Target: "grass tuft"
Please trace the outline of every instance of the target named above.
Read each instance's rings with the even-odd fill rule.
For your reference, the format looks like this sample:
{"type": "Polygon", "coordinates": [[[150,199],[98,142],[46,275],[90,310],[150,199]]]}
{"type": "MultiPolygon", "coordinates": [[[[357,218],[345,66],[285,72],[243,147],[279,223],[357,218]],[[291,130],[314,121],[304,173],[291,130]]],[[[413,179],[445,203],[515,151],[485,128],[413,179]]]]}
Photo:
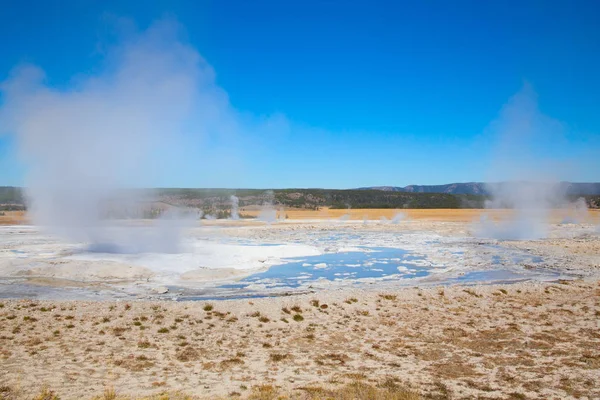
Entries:
{"type": "Polygon", "coordinates": [[[304,320],[304,317],[300,314],[296,314],[293,316],[293,320],[297,322],[300,322],[304,320]]]}

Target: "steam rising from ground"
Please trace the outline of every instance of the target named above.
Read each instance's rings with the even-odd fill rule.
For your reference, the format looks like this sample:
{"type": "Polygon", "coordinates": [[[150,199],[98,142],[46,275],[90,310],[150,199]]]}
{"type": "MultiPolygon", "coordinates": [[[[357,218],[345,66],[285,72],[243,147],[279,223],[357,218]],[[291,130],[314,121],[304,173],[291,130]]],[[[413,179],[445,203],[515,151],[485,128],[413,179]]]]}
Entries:
{"type": "Polygon", "coordinates": [[[554,204],[559,205],[564,199],[564,195],[560,192],[559,185],[555,183],[523,182],[502,182],[504,183],[488,184],[488,190],[491,194],[492,200],[486,202],[486,208],[509,208],[514,209],[514,213],[509,220],[495,223],[484,218],[482,222],[482,229],[480,235],[499,239],[522,240],[543,238],[547,236],[547,227],[550,211],[554,204]]]}
{"type": "Polygon", "coordinates": [[[271,224],[277,222],[277,211],[274,207],[275,197],[273,191],[270,190],[265,192],[264,197],[263,204],[259,213],[257,217],[258,220],[265,222],[270,225],[271,224]]]}
{"type": "Polygon", "coordinates": [[[391,220],[391,223],[396,224],[406,219],[407,217],[405,213],[401,212],[396,212],[391,220]]]}
{"type": "Polygon", "coordinates": [[[515,212],[510,219],[496,223],[484,216],[477,228],[477,234],[482,237],[522,240],[543,238],[547,236],[550,211],[558,207],[570,207],[566,194],[565,187],[558,182],[552,172],[559,161],[544,153],[544,145],[550,141],[557,141],[562,139],[564,128],[559,122],[541,113],[537,104],[537,96],[530,84],[525,84],[521,91],[511,98],[501,111],[499,118],[491,124],[490,129],[497,138],[496,157],[493,162],[491,176],[497,180],[508,179],[504,182],[488,184],[487,188],[492,200],[486,202],[486,208],[512,208],[515,212]]]}
{"type": "Polygon", "coordinates": [[[590,216],[588,208],[586,202],[584,198],[580,198],[573,202],[567,210],[567,215],[563,218],[562,223],[572,223],[576,224],[583,223],[588,221],[590,216]]]}
{"type": "Polygon", "coordinates": [[[239,200],[237,196],[233,195],[230,196],[231,206],[231,219],[234,220],[238,220],[239,218],[239,200]]]}
{"type": "MultiPolygon", "coordinates": [[[[68,88],[59,90],[46,84],[44,73],[39,67],[28,65],[16,68],[8,79],[0,84],[4,103],[0,109],[0,127],[3,133],[15,135],[21,156],[28,169],[26,185],[30,209],[34,222],[70,239],[92,243],[92,247],[110,249],[117,240],[123,248],[133,251],[164,250],[156,244],[164,242],[165,237],[175,237],[179,219],[170,214],[141,236],[137,231],[115,237],[113,231],[101,218],[105,206],[122,207],[114,199],[123,187],[148,185],[151,177],[161,173],[177,174],[168,167],[181,161],[181,153],[199,145],[199,137],[242,131],[242,117],[229,106],[226,95],[215,83],[213,70],[194,49],[179,40],[180,27],[172,20],[155,22],[148,30],[123,37],[121,44],[107,51],[104,69],[96,75],[80,77],[68,88]],[[150,245],[142,245],[139,240],[150,245]]],[[[137,201],[129,191],[127,203],[137,201]]],[[[167,246],[171,252],[177,246],[167,246]]]]}

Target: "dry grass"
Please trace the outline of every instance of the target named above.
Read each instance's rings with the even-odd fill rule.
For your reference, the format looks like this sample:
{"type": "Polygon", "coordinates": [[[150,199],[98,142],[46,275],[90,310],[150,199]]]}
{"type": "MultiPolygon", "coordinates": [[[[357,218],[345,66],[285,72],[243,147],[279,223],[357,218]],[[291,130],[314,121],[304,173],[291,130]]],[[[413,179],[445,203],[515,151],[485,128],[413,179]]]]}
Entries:
{"type": "MultiPolygon", "coordinates": [[[[374,400],[418,400],[422,398],[416,392],[409,390],[390,379],[376,385],[367,384],[361,379],[357,379],[338,388],[324,388],[318,385],[308,385],[291,392],[284,391],[272,385],[258,385],[252,388],[249,394],[244,396],[237,392],[233,392],[234,396],[228,395],[227,399],[235,397],[248,400],[374,400]]],[[[107,387],[101,395],[87,397],[91,400],[184,400],[203,399],[198,397],[179,392],[172,392],[164,391],[153,395],[140,397],[118,394],[113,387],[107,387]]],[[[37,400],[61,400],[50,388],[43,386],[32,399],[37,400]]],[[[5,386],[0,386],[0,399],[5,400],[19,398],[21,391],[5,386]]],[[[162,386],[159,382],[156,386],[162,386]]]]}
{"type": "Polygon", "coordinates": [[[25,212],[21,211],[3,211],[4,215],[0,215],[0,225],[13,225],[28,224],[29,220],[25,212]]]}
{"type": "MultiPolygon", "coordinates": [[[[382,216],[391,220],[399,210],[406,215],[408,219],[415,220],[449,222],[470,222],[479,219],[483,213],[487,214],[490,219],[504,219],[512,214],[512,210],[493,210],[471,209],[404,209],[400,210],[388,209],[330,209],[326,207],[319,210],[287,209],[284,211],[289,219],[338,219],[348,214],[350,220],[363,220],[365,217],[370,220],[379,220],[382,216]]],[[[557,223],[561,222],[565,215],[565,210],[555,210],[552,214],[552,222],[557,223]]],[[[600,221],[600,210],[590,210],[590,220],[596,222],[600,221]]],[[[261,210],[247,210],[241,209],[242,213],[251,217],[257,217],[261,210]]]]}
{"type": "Polygon", "coordinates": [[[453,287],[429,288],[320,294],[318,304],[313,294],[289,298],[229,301],[216,304],[215,308],[227,307],[228,312],[204,311],[205,303],[162,303],[132,302],[129,311],[120,303],[54,302],[38,301],[2,300],[0,311],[0,376],[0,400],[32,399],[39,385],[23,395],[1,385],[16,385],[35,376],[37,386],[45,381],[60,398],[86,398],[96,392],[101,400],[105,384],[113,385],[117,392],[104,398],[126,399],[125,394],[147,396],[160,389],[167,400],[175,388],[196,396],[230,396],[223,398],[307,399],[402,398],[406,384],[425,398],[516,398],[521,392],[531,396],[599,398],[600,392],[593,383],[600,368],[599,335],[596,326],[600,305],[600,282],[572,281],[568,284],[547,283],[504,286],[453,287]],[[143,320],[152,328],[140,332],[135,323],[143,320]],[[112,310],[110,321],[100,322],[108,310],[112,310]],[[548,382],[541,382],[536,376],[548,376],[548,382]],[[108,381],[101,377],[110,375],[118,378],[108,381]],[[71,322],[76,329],[64,328],[71,322]],[[162,325],[152,325],[153,318],[162,325]],[[268,322],[259,318],[271,316],[268,322]]]}
{"type": "MultiPolygon", "coordinates": [[[[479,219],[484,212],[492,219],[499,219],[507,217],[511,214],[510,210],[455,209],[403,209],[399,211],[404,213],[408,219],[415,220],[449,222],[470,222],[479,219]]],[[[320,210],[290,209],[285,209],[284,213],[290,219],[338,219],[343,216],[349,214],[351,220],[363,220],[365,217],[370,220],[379,220],[382,216],[391,220],[399,210],[389,209],[330,209],[325,207],[320,210]]],[[[0,216],[0,225],[13,225],[26,224],[30,223],[29,219],[26,213],[21,211],[6,211],[4,216],[0,216]]],[[[561,222],[564,218],[565,214],[565,210],[555,210],[552,215],[552,222],[557,223],[561,222]]],[[[591,222],[596,223],[600,222],[600,210],[594,209],[589,211],[591,222]]],[[[261,210],[242,209],[239,212],[250,217],[257,217],[261,210]]]]}

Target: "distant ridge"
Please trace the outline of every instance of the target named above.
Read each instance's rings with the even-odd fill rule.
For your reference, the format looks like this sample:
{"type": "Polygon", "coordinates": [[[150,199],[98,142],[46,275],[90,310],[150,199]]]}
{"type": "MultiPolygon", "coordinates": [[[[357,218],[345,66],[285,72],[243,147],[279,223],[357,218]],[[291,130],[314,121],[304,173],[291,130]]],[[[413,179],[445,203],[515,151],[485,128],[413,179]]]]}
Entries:
{"type": "MultiPolygon", "coordinates": [[[[393,192],[420,193],[436,193],[455,194],[478,195],[488,195],[490,194],[486,183],[480,182],[469,182],[465,183],[455,183],[440,185],[411,185],[403,187],[389,186],[380,186],[366,187],[358,188],[361,190],[377,190],[393,192]]],[[[600,183],[584,183],[560,182],[561,189],[568,195],[600,195],[600,183]]]]}
{"type": "MultiPolygon", "coordinates": [[[[169,207],[183,207],[197,209],[208,215],[224,215],[231,206],[231,196],[235,195],[238,199],[240,209],[244,207],[262,207],[267,203],[274,207],[299,208],[316,210],[326,207],[337,209],[360,208],[390,208],[394,209],[415,208],[483,208],[488,197],[488,184],[471,182],[442,185],[412,185],[405,187],[384,186],[342,190],[336,189],[222,189],[214,188],[204,189],[182,188],[129,189],[140,204],[150,205],[150,209],[145,206],[139,209],[142,213],[147,212],[154,213],[169,207]]],[[[558,201],[566,195],[573,200],[583,196],[589,208],[600,208],[600,183],[579,183],[561,182],[555,193],[558,201]]],[[[22,187],[0,187],[0,212],[27,210],[26,200],[22,187]]],[[[502,186],[507,182],[493,183],[502,186]]]]}

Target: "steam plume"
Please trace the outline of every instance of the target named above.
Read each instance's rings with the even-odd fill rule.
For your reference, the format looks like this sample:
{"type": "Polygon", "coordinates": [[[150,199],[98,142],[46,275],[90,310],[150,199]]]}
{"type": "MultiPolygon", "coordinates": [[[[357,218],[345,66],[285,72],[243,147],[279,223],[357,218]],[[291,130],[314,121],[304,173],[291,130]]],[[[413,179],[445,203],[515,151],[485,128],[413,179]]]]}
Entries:
{"type": "Polygon", "coordinates": [[[393,217],[391,221],[391,223],[396,224],[406,219],[406,214],[402,212],[396,212],[393,217]]]}
{"type": "Polygon", "coordinates": [[[182,160],[200,159],[197,154],[191,155],[185,152],[198,148],[202,138],[236,134],[271,126],[270,121],[249,122],[249,116],[242,117],[230,107],[226,95],[215,83],[214,72],[197,51],[179,39],[181,29],[175,21],[161,20],[145,31],[124,36],[119,44],[107,51],[103,68],[96,75],[79,77],[64,89],[57,89],[47,85],[43,70],[33,65],[18,66],[0,86],[3,102],[0,111],[0,130],[15,136],[19,152],[28,169],[26,182],[30,213],[36,223],[72,240],[103,244],[113,235],[101,220],[102,208],[116,197],[122,197],[121,187],[149,185],[150,179],[162,173],[177,177],[177,172],[169,169],[173,165],[189,168],[182,160]]]}
{"type": "Polygon", "coordinates": [[[239,200],[237,196],[233,195],[230,196],[231,206],[231,219],[236,220],[240,219],[239,218],[239,210],[238,212],[239,206],[239,200]]]}
{"type": "Polygon", "coordinates": [[[259,220],[265,222],[270,225],[271,224],[277,222],[277,211],[274,207],[274,203],[275,199],[274,192],[270,190],[265,192],[264,197],[263,204],[257,218],[259,220]]]}
{"type": "Polygon", "coordinates": [[[500,183],[488,184],[487,189],[492,199],[486,203],[486,208],[514,208],[514,214],[507,220],[495,223],[484,216],[477,230],[479,236],[500,239],[539,239],[547,236],[549,215],[552,208],[563,207],[568,204],[564,186],[560,185],[553,173],[557,160],[544,152],[544,145],[552,141],[558,142],[563,139],[564,129],[561,123],[543,114],[538,107],[536,94],[528,83],[502,108],[499,118],[490,125],[491,133],[497,137],[496,156],[493,163],[491,174],[497,180],[508,180],[500,183]]]}

